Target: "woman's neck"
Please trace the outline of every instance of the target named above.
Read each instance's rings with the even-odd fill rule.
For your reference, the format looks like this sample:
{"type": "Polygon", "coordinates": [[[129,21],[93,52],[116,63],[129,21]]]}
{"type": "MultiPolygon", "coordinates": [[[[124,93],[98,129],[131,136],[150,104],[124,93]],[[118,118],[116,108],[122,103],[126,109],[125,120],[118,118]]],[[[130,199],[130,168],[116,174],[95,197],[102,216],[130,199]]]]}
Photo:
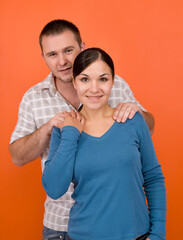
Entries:
{"type": "Polygon", "coordinates": [[[85,107],[82,108],[81,113],[84,117],[86,121],[85,122],[84,129],[83,131],[88,134],[95,137],[100,137],[103,135],[110,129],[114,122],[113,117],[112,119],[113,115],[114,109],[113,109],[107,105],[101,109],[101,108],[96,110],[90,109],[89,109],[85,107]]]}
{"type": "Polygon", "coordinates": [[[84,105],[81,111],[82,116],[83,115],[87,122],[94,122],[102,120],[106,118],[112,118],[114,110],[114,109],[110,107],[107,105],[99,109],[89,109],[86,107],[84,105]]]}

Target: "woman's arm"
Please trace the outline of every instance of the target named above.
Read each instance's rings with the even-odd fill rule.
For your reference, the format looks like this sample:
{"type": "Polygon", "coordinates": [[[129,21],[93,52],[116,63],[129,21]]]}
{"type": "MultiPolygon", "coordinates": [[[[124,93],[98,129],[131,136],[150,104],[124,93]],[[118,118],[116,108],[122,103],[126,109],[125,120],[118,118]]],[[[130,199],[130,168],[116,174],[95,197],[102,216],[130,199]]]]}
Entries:
{"type": "Polygon", "coordinates": [[[139,134],[140,144],[140,150],[142,166],[142,172],[144,179],[144,189],[147,199],[148,205],[148,209],[150,213],[150,223],[151,225],[149,239],[154,240],[165,240],[166,230],[166,192],[164,180],[164,177],[162,173],[161,167],[157,159],[153,144],[150,133],[146,124],[143,118],[139,115],[140,116],[139,123],[137,127],[137,130],[139,134]]]}
{"type": "Polygon", "coordinates": [[[65,194],[72,180],[73,172],[73,168],[75,159],[75,155],[77,148],[77,144],[80,134],[79,130],[72,126],[65,126],[61,130],[55,127],[52,132],[50,144],[50,148],[48,158],[45,165],[42,177],[42,184],[48,196],[54,199],[58,199],[60,197],[65,194]]]}
{"type": "Polygon", "coordinates": [[[75,158],[75,154],[77,150],[77,145],[80,134],[82,131],[85,123],[84,118],[77,113],[72,110],[71,113],[64,112],[64,116],[65,120],[60,126],[61,130],[58,128],[54,127],[52,132],[50,144],[50,148],[48,158],[45,165],[42,177],[42,184],[48,196],[54,199],[56,199],[64,195],[71,183],[73,175],[73,170],[75,158]]]}

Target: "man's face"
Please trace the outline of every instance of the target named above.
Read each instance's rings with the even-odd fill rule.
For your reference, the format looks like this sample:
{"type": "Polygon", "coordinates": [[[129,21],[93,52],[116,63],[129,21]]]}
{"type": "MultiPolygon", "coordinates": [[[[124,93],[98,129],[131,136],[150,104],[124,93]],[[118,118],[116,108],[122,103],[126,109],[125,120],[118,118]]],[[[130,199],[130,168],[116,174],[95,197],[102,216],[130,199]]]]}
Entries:
{"type": "Polygon", "coordinates": [[[68,30],[64,31],[64,32],[54,36],[55,35],[49,36],[43,36],[42,41],[42,48],[43,50],[42,55],[46,63],[53,74],[56,78],[56,80],[60,80],[66,83],[71,82],[72,80],[72,69],[74,61],[77,55],[83,50],[84,50],[84,43],[82,43],[80,47],[74,35],[70,30],[68,30]]]}

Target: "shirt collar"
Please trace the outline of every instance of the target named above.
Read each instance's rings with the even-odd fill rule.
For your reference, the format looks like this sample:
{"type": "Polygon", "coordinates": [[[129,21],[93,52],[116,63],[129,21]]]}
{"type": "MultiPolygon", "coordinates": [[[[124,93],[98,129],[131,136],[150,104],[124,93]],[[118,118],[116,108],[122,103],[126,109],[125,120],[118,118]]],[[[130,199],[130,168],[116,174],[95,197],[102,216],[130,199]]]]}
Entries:
{"type": "Polygon", "coordinates": [[[55,96],[58,92],[55,85],[54,77],[52,73],[52,71],[47,77],[46,79],[42,81],[39,87],[40,87],[40,90],[45,91],[50,91],[51,95],[55,96]]]}
{"type": "MultiPolygon", "coordinates": [[[[55,96],[56,94],[60,97],[65,101],[66,101],[57,90],[55,84],[54,77],[52,73],[52,71],[47,77],[47,78],[40,83],[39,88],[42,91],[49,91],[52,96],[55,96]]],[[[80,102],[80,105],[78,109],[80,109],[82,105],[80,102]]],[[[69,104],[72,108],[74,107],[69,104]]]]}

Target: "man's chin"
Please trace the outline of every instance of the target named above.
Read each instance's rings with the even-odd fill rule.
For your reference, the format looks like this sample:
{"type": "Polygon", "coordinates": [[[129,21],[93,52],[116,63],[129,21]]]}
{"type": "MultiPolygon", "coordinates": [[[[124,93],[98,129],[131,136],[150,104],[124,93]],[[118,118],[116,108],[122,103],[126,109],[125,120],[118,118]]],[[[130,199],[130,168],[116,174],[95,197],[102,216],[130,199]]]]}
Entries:
{"type": "Polygon", "coordinates": [[[72,83],[72,78],[70,77],[71,78],[66,78],[56,77],[56,80],[60,81],[64,83],[72,83]]]}

